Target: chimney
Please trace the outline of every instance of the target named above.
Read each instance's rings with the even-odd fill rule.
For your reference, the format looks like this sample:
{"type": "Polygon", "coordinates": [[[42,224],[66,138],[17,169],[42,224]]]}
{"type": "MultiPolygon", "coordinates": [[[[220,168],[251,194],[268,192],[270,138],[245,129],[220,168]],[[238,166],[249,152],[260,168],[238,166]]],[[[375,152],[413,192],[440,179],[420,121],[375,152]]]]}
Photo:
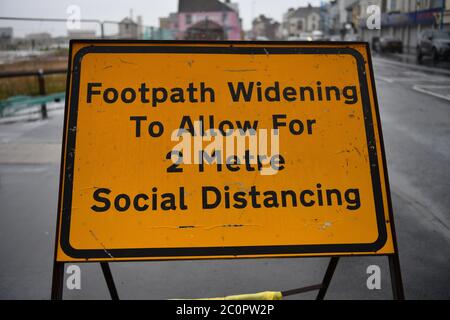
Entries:
{"type": "Polygon", "coordinates": [[[141,38],[143,37],[143,25],[142,16],[140,15],[137,16],[138,37],[141,38]]]}

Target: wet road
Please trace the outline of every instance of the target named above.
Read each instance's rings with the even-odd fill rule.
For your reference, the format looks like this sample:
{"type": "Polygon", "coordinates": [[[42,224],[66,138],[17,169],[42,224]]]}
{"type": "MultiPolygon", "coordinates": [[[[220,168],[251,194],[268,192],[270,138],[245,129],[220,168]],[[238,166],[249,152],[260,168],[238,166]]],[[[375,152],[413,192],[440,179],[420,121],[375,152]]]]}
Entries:
{"type": "MultiPolygon", "coordinates": [[[[447,74],[434,73],[422,67],[417,68],[382,59],[375,59],[374,63],[391,187],[406,297],[411,299],[450,298],[450,156],[450,78],[447,74]]],[[[59,150],[62,127],[62,110],[50,112],[50,120],[0,126],[0,298],[48,299],[50,294],[59,176],[59,150]]],[[[285,290],[320,282],[328,261],[327,257],[300,259],[271,259],[249,260],[119,263],[111,265],[121,299],[159,299],[189,297],[208,297],[269,290],[285,290]]],[[[355,257],[341,259],[326,297],[338,299],[388,299],[392,297],[387,257],[355,257]],[[366,286],[366,268],[373,264],[380,266],[382,273],[381,290],[368,290],[366,286]]],[[[99,264],[80,264],[82,272],[81,290],[65,290],[65,299],[109,299],[99,264]]],[[[314,298],[314,292],[291,297],[295,299],[314,298]]]]}

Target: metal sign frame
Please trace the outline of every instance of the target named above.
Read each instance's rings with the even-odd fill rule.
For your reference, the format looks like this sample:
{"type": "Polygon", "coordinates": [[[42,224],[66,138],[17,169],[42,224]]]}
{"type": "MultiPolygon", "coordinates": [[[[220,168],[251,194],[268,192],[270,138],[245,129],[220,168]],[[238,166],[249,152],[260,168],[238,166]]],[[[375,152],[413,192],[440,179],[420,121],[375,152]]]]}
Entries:
{"type": "MultiPolygon", "coordinates": [[[[73,171],[74,156],[63,152],[75,147],[76,130],[70,130],[76,123],[78,101],[77,90],[79,83],[80,61],[83,55],[89,52],[109,53],[134,52],[145,49],[154,52],[192,52],[207,53],[211,51],[225,53],[267,54],[267,50],[260,45],[299,45],[308,46],[303,48],[275,47],[270,48],[271,52],[279,54],[299,53],[306,54],[328,53],[350,54],[356,58],[364,114],[366,118],[365,125],[370,163],[377,162],[378,153],[381,152],[386,189],[389,218],[395,254],[388,254],[390,271],[394,298],[403,299],[404,297],[392,209],[383,139],[370,49],[367,43],[357,42],[331,42],[339,48],[323,48],[324,42],[262,42],[242,41],[238,42],[226,41],[138,41],[116,40],[71,40],[69,52],[69,63],[67,83],[62,152],[61,157],[59,198],[52,286],[52,299],[62,299],[65,262],[57,261],[58,240],[61,240],[61,247],[72,256],[91,262],[100,262],[112,299],[119,299],[107,260],[108,256],[106,250],[76,250],[69,245],[69,240],[72,182],[68,180],[71,172],[64,172],[66,167],[73,171]],[[363,58],[356,50],[349,48],[349,45],[365,45],[367,50],[371,85],[374,97],[378,133],[381,150],[376,150],[371,108],[365,73],[366,66],[363,58]],[[74,65],[72,65],[72,46],[76,42],[97,44],[118,43],[125,44],[132,42],[133,46],[110,47],[106,46],[92,46],[81,49],[74,58],[74,65]],[[189,47],[188,44],[215,45],[227,45],[214,47],[189,47]],[[253,47],[233,47],[234,44],[256,45],[253,47]],[[137,46],[137,44],[150,44],[159,44],[153,47],[137,46]],[[184,44],[179,47],[167,47],[168,44],[184,44]],[[70,123],[67,122],[69,116],[70,123]]],[[[374,243],[368,244],[326,245],[277,246],[267,247],[224,247],[190,248],[116,249],[107,249],[116,257],[122,257],[121,261],[142,261],[146,259],[126,259],[130,257],[147,257],[151,256],[166,257],[182,256],[188,259],[192,256],[204,256],[208,258],[235,256],[255,258],[259,255],[308,253],[301,256],[330,256],[331,260],[322,284],[304,288],[290,290],[291,294],[320,289],[318,299],[323,299],[337,264],[338,256],[322,254],[335,252],[342,256],[350,256],[354,252],[374,252],[383,246],[387,238],[381,187],[379,167],[371,166],[372,183],[375,199],[377,223],[379,237],[374,243]]]]}

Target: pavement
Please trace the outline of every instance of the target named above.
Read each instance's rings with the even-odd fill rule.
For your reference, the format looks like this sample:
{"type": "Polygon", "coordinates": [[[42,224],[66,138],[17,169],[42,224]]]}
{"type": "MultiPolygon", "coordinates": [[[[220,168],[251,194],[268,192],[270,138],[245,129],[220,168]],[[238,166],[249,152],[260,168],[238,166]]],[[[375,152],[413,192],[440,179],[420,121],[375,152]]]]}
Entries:
{"type": "MultiPolygon", "coordinates": [[[[449,168],[450,158],[450,77],[444,74],[383,58],[374,58],[374,64],[384,137],[406,299],[450,299],[450,172],[449,168]]],[[[59,165],[63,112],[61,108],[53,108],[47,120],[20,122],[0,125],[0,257],[0,299],[48,299],[50,295],[59,176],[59,165]]],[[[286,290],[321,282],[329,258],[226,260],[164,262],[125,262],[110,264],[121,299],[155,299],[208,297],[273,290],[286,290]]],[[[392,294],[387,257],[348,257],[340,259],[326,298],[333,299],[392,299],[392,294]],[[378,265],[381,270],[381,290],[367,290],[367,267],[371,265],[378,265]]],[[[108,291],[98,263],[81,264],[81,290],[65,290],[64,299],[109,299],[108,291]]],[[[290,299],[314,299],[315,292],[288,297],[290,299]]]]}
{"type": "Polygon", "coordinates": [[[419,67],[424,67],[429,69],[427,70],[433,70],[439,72],[445,72],[450,73],[450,61],[441,59],[435,62],[431,57],[427,56],[423,57],[423,61],[418,65],[417,59],[416,50],[410,50],[409,52],[405,50],[402,54],[396,53],[386,53],[380,54],[375,52],[374,55],[377,57],[385,57],[391,60],[391,61],[395,61],[408,64],[412,67],[416,66],[419,67]]]}

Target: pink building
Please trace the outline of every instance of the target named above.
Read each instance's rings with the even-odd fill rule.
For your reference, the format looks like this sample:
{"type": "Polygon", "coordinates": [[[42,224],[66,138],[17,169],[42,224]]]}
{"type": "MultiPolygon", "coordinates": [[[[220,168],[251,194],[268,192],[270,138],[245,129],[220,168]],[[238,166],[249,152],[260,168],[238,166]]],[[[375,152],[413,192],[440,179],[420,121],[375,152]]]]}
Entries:
{"type": "Polygon", "coordinates": [[[228,0],[224,2],[217,0],[179,0],[179,7],[175,25],[176,31],[176,38],[182,40],[241,40],[242,36],[242,27],[237,4],[232,3],[228,0]]]}

